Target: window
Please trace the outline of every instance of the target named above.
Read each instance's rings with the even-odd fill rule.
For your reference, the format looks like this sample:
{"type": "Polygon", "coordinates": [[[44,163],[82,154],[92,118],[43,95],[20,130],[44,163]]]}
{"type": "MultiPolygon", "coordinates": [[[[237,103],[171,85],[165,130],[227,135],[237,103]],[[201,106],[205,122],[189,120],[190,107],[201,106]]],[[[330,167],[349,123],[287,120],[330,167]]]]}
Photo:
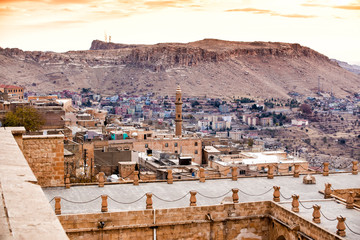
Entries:
{"type": "Polygon", "coordinates": [[[198,146],[198,142],[195,142],[195,146],[198,146]]]}
{"type": "Polygon", "coordinates": [[[165,147],[168,147],[168,143],[165,143],[165,147]]]}
{"type": "Polygon", "coordinates": [[[148,144],[145,144],[145,148],[148,148],[148,144]]]}
{"type": "Polygon", "coordinates": [[[240,172],[240,175],[245,175],[246,171],[244,170],[240,170],[239,174],[240,172]]]}
{"type": "Polygon", "coordinates": [[[198,150],[195,150],[195,154],[198,154],[198,150]]]}
{"type": "Polygon", "coordinates": [[[176,141],[174,144],[175,147],[178,147],[178,143],[176,141]]]}
{"type": "Polygon", "coordinates": [[[293,171],[292,170],[292,166],[289,166],[288,169],[289,172],[293,171]]]}
{"type": "Polygon", "coordinates": [[[175,154],[179,153],[177,152],[179,151],[175,151],[175,154]]]}

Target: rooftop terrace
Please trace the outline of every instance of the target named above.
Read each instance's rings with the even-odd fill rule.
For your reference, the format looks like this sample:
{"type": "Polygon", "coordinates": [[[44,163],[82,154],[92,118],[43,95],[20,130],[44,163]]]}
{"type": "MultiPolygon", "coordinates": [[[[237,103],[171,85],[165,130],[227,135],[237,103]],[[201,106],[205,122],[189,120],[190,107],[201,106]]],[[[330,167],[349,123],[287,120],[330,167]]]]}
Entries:
{"type": "MultiPolygon", "coordinates": [[[[350,173],[338,173],[327,176],[315,175],[317,184],[303,184],[302,177],[296,178],[289,176],[277,176],[273,179],[268,179],[265,177],[259,177],[239,178],[236,182],[229,179],[208,180],[204,183],[197,181],[176,181],[172,184],[168,184],[164,182],[141,183],[138,187],[131,184],[113,184],[100,188],[96,185],[88,186],[74,186],[69,189],[61,188],[47,188],[43,189],[50,202],[55,196],[60,196],[63,198],[61,202],[63,214],[96,213],[101,213],[101,195],[108,195],[108,212],[144,210],[146,206],[146,198],[145,194],[149,192],[153,193],[153,205],[154,209],[176,208],[189,206],[190,191],[197,190],[197,206],[219,205],[227,196],[231,198],[232,194],[231,188],[239,188],[239,202],[247,202],[268,201],[273,199],[273,186],[280,186],[281,198],[281,204],[291,210],[291,195],[294,194],[300,195],[300,201],[306,207],[311,207],[315,204],[321,205],[321,211],[329,220],[322,216],[320,226],[332,232],[336,232],[336,227],[337,221],[330,221],[341,215],[346,218],[346,222],[354,232],[360,233],[360,224],[359,226],[360,212],[358,209],[346,209],[345,205],[333,199],[324,199],[324,195],[318,192],[324,190],[326,183],[331,183],[334,189],[340,189],[359,188],[360,184],[360,175],[353,175],[350,173]]],[[[312,209],[307,209],[300,205],[300,215],[311,222],[312,219],[312,209]]],[[[359,239],[358,235],[348,230],[346,239],[359,239]]]]}

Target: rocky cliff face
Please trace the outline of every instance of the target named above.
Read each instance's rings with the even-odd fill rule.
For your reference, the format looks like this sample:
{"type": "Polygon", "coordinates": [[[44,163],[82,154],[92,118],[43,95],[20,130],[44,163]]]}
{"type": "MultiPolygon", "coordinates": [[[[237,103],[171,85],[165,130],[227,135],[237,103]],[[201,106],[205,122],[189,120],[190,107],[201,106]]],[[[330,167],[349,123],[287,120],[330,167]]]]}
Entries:
{"type": "Polygon", "coordinates": [[[221,62],[232,59],[245,56],[249,56],[266,57],[270,56],[275,57],[304,58],[317,58],[326,61],[330,61],[327,57],[309,48],[297,44],[256,42],[250,43],[223,41],[212,39],[207,39],[187,44],[178,44],[166,43],[149,46],[139,45],[128,45],[111,43],[107,43],[96,40],[92,42],[91,50],[117,49],[132,48],[131,52],[126,58],[124,63],[141,68],[147,68],[153,71],[164,71],[171,68],[178,67],[189,67],[198,65],[202,63],[221,62]]]}
{"type": "Polygon", "coordinates": [[[153,45],[132,45],[107,43],[96,40],[91,43],[91,50],[85,51],[72,51],[64,53],[44,52],[30,52],[17,49],[0,49],[0,82],[8,84],[22,84],[29,90],[43,91],[69,89],[74,90],[90,87],[104,93],[112,94],[123,91],[135,93],[148,92],[157,92],[161,94],[172,94],[178,82],[188,95],[230,96],[287,97],[288,92],[294,91],[304,94],[312,94],[317,88],[318,81],[320,77],[325,91],[331,89],[337,94],[343,96],[358,90],[360,77],[346,71],[323,55],[309,48],[296,44],[260,42],[233,42],[210,39],[184,44],[180,43],[164,43],[153,45]]]}

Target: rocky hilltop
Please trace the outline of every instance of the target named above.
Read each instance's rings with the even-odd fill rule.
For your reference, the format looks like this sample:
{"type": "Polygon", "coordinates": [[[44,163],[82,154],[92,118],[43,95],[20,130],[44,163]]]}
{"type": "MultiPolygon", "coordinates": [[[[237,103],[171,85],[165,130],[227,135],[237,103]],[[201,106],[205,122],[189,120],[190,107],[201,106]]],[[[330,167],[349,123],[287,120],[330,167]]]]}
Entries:
{"type": "Polygon", "coordinates": [[[360,75],[360,67],[359,65],[355,65],[349,64],[346,62],[341,61],[334,59],[330,59],[333,61],[337,63],[341,67],[345,69],[358,75],[360,75]]]}
{"type": "Polygon", "coordinates": [[[311,49],[298,44],[263,42],[234,42],[211,39],[207,39],[189,43],[163,43],[152,45],[133,45],[110,43],[94,40],[89,51],[70,51],[65,53],[43,52],[30,52],[17,49],[0,49],[0,83],[24,85],[28,90],[41,91],[60,90],[64,89],[77,90],[90,87],[100,92],[109,94],[125,92],[134,93],[156,92],[164,95],[173,94],[176,84],[180,84],[186,95],[230,96],[277,97],[288,97],[289,92],[296,92],[307,95],[312,95],[317,91],[318,79],[324,91],[332,91],[339,96],[345,96],[359,90],[360,76],[349,72],[345,70],[325,56],[311,49]]]}

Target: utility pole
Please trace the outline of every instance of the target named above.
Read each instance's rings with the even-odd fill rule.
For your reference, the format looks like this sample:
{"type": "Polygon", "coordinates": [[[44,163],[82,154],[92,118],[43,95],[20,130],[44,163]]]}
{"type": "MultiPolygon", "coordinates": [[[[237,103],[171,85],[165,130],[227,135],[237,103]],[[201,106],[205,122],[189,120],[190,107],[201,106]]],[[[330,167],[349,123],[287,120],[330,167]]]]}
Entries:
{"type": "Polygon", "coordinates": [[[84,149],[84,174],[86,178],[86,163],[87,153],[87,149],[84,149]]]}

